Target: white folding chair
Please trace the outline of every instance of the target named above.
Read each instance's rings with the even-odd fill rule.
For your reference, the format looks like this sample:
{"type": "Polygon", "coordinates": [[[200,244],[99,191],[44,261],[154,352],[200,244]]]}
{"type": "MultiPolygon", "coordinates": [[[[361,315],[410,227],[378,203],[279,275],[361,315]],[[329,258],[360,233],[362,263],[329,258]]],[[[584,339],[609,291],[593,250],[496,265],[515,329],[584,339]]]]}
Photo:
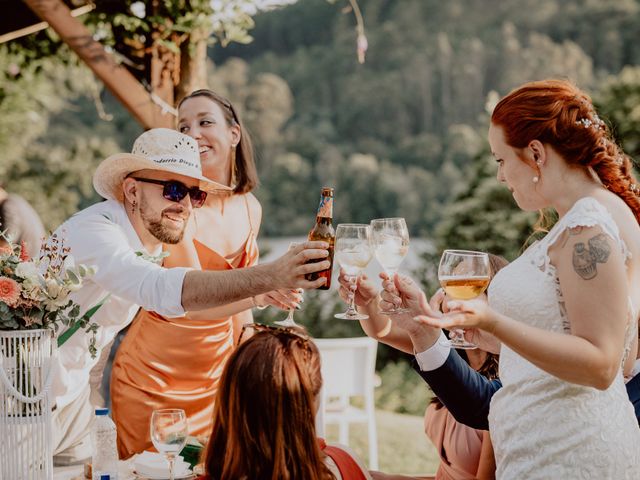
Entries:
{"type": "Polygon", "coordinates": [[[320,411],[317,418],[318,430],[324,432],[323,422],[327,424],[337,423],[339,427],[339,442],[345,445],[349,444],[349,423],[367,423],[368,427],[369,461],[369,468],[378,470],[377,433],[375,419],[374,388],[375,384],[375,364],[377,348],[377,342],[369,337],[357,337],[353,338],[313,339],[321,353],[323,384],[320,402],[320,411]],[[364,409],[357,408],[352,405],[350,399],[355,396],[364,396],[364,409]]]}

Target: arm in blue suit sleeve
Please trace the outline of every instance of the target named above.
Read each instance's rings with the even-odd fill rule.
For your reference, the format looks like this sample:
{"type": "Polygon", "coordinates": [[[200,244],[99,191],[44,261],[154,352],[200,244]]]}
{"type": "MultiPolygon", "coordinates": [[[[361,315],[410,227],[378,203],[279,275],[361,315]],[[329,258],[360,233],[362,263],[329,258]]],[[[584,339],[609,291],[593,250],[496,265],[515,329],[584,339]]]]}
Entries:
{"type": "Polygon", "coordinates": [[[457,421],[476,429],[488,430],[488,416],[491,397],[502,385],[499,380],[489,380],[470,367],[468,363],[461,358],[455,350],[451,349],[449,356],[443,365],[435,370],[427,371],[422,371],[414,359],[412,363],[414,368],[429,385],[435,394],[453,415],[457,421]]]}
{"type": "MultiPolygon", "coordinates": [[[[499,380],[489,380],[474,370],[452,349],[444,364],[440,367],[431,371],[422,371],[414,359],[412,363],[414,368],[429,385],[436,395],[459,422],[477,429],[488,429],[488,414],[491,397],[502,385],[499,380]]],[[[640,373],[625,384],[629,398],[634,407],[636,416],[640,425],[640,373]]]]}
{"type": "Polygon", "coordinates": [[[640,425],[640,373],[626,383],[627,392],[632,403],[634,407],[636,416],[640,425]]]}

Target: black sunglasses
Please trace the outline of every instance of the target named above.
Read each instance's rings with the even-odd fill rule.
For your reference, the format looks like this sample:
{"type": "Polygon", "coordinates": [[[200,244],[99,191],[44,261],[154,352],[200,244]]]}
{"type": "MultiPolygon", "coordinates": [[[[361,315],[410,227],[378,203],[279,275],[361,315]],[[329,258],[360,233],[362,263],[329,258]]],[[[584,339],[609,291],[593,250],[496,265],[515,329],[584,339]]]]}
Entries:
{"type": "Polygon", "coordinates": [[[160,180],[136,177],[129,177],[141,182],[162,185],[163,187],[163,197],[168,200],[175,202],[181,202],[188,194],[193,208],[199,208],[203,206],[207,197],[207,193],[197,187],[188,187],[179,181],[173,180],[160,180]]]}

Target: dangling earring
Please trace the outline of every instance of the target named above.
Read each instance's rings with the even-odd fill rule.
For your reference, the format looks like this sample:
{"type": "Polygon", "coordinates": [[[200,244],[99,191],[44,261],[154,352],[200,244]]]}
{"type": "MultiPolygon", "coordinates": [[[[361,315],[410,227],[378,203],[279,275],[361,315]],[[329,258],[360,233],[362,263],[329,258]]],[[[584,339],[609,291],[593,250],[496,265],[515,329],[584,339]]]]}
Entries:
{"type": "Polygon", "coordinates": [[[134,200],[131,205],[131,214],[133,215],[135,214],[135,210],[137,206],[137,202],[134,200]]]}
{"type": "Polygon", "coordinates": [[[231,167],[230,176],[230,186],[235,188],[237,180],[236,171],[236,145],[232,145],[230,163],[230,169],[231,167]]]}

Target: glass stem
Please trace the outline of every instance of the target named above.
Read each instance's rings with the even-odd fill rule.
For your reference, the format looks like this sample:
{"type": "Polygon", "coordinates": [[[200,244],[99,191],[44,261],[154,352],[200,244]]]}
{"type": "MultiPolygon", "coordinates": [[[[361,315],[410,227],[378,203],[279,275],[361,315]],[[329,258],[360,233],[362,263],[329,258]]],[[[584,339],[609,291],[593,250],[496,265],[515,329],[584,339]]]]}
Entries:
{"type": "Polygon", "coordinates": [[[350,315],[354,315],[357,314],[357,310],[355,308],[355,290],[353,287],[356,285],[358,276],[350,276],[349,279],[350,287],[350,291],[348,309],[346,313],[350,315]]]}
{"type": "Polygon", "coordinates": [[[294,309],[289,309],[288,311],[288,315],[286,319],[287,322],[294,322],[294,309]]]}
{"type": "Polygon", "coordinates": [[[174,464],[175,458],[173,455],[169,455],[168,457],[169,469],[169,480],[174,480],[174,464]]]}

